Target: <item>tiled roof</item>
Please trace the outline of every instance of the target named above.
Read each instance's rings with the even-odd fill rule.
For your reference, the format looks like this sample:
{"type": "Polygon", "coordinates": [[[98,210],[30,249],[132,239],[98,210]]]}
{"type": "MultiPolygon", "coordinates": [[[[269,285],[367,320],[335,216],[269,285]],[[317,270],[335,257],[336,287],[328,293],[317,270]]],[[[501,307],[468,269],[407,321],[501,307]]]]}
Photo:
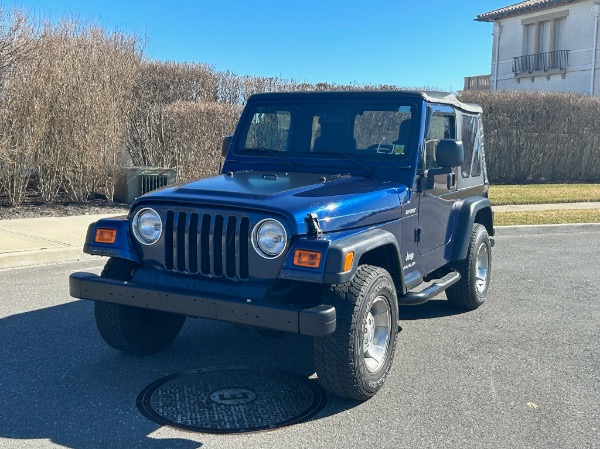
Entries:
{"type": "Polygon", "coordinates": [[[527,0],[519,3],[515,4],[489,12],[477,16],[476,21],[491,22],[508,17],[522,14],[538,10],[550,8],[563,4],[572,3],[579,0],[527,0]]]}

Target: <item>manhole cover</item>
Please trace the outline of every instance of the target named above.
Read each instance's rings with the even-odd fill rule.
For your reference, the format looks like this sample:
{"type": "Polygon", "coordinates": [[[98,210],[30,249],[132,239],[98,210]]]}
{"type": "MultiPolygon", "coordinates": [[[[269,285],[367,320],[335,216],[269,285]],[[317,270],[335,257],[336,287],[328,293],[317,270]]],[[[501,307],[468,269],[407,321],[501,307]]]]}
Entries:
{"type": "Polygon", "coordinates": [[[294,424],[309,419],[322,409],[326,401],[325,393],[315,382],[301,376],[287,372],[246,368],[210,368],[189,371],[168,376],[157,381],[145,388],[137,397],[137,406],[143,415],[156,423],[194,431],[212,433],[231,433],[264,430],[294,424]]]}

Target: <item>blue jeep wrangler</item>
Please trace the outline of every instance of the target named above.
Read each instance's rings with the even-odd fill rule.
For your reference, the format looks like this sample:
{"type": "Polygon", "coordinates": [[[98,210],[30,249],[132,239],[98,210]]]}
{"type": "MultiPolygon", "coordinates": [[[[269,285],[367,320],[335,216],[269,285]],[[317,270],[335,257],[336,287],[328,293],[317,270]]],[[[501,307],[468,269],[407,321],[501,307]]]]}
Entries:
{"type": "Polygon", "coordinates": [[[452,95],[439,93],[362,91],[358,92],[312,92],[256,94],[249,99],[233,136],[223,139],[224,164],[220,176],[167,187],[142,196],[132,204],[128,218],[100,220],[89,227],[84,252],[109,257],[102,274],[75,273],[70,276],[70,295],[95,301],[95,319],[101,336],[111,347],[130,353],[145,354],[161,351],[175,339],[188,315],[253,326],[264,330],[297,333],[314,337],[314,360],[319,382],[329,391],[342,397],[366,401],[380,389],[391,367],[397,339],[399,306],[421,304],[444,291],[451,304],[472,310],[484,303],[489,284],[494,230],[485,164],[481,107],[460,102],[452,95]]]}

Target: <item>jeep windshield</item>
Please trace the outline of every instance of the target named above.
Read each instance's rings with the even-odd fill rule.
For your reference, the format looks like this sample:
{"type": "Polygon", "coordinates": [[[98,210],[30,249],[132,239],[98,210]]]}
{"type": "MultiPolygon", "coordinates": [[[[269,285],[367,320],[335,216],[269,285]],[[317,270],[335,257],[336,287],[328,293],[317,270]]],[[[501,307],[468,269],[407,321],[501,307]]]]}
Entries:
{"type": "Polygon", "coordinates": [[[313,98],[281,104],[249,104],[244,114],[234,147],[234,153],[239,156],[271,156],[275,163],[282,163],[287,166],[331,164],[332,159],[344,160],[344,165],[369,170],[370,166],[381,165],[401,167],[412,165],[417,148],[420,114],[420,103],[408,98],[395,97],[388,100],[378,98],[375,102],[364,98],[357,100],[350,98],[342,100],[338,98],[327,102],[313,98]]]}

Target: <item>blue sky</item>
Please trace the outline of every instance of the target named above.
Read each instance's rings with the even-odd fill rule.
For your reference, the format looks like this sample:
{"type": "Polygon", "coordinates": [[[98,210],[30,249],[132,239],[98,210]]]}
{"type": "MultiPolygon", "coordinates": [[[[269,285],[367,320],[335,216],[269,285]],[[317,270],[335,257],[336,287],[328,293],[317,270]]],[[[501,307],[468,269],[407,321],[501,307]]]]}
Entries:
{"type": "Polygon", "coordinates": [[[97,23],[105,28],[139,36],[146,42],[146,55],[149,59],[206,63],[218,70],[227,70],[241,75],[278,76],[304,82],[317,82],[371,84],[392,84],[407,87],[424,87],[455,91],[463,88],[463,77],[490,73],[492,25],[473,21],[476,15],[518,2],[494,0],[345,0],[307,0],[288,2],[284,0],[161,0],[14,0],[3,2],[5,8],[16,6],[36,15],[54,21],[66,16],[97,23]]]}

